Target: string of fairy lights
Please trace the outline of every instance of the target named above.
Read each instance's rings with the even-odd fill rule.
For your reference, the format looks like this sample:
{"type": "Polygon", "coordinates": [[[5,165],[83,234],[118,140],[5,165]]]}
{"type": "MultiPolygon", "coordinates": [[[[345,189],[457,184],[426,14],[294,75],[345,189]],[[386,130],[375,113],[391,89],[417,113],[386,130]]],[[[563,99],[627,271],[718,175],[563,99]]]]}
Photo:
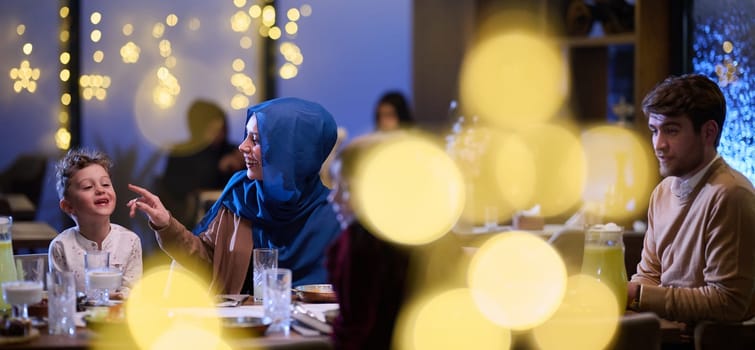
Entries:
{"type": "MultiPolygon", "coordinates": [[[[54,138],[56,147],[64,151],[72,146],[71,104],[80,95],[82,103],[94,103],[107,100],[108,90],[115,82],[107,72],[103,62],[120,58],[119,63],[134,66],[147,51],[141,49],[146,45],[156,45],[161,58],[155,70],[155,79],[151,94],[151,102],[160,109],[168,109],[174,106],[181,92],[181,78],[173,71],[180,62],[174,54],[173,43],[166,34],[170,31],[181,30],[196,31],[201,29],[201,17],[182,19],[174,13],[167,14],[164,19],[150,26],[152,42],[139,42],[134,32],[145,27],[129,23],[122,25],[122,42],[116,55],[108,56],[101,42],[104,37],[105,24],[108,19],[102,12],[96,11],[80,15],[91,24],[87,33],[81,33],[81,38],[89,41],[88,47],[94,51],[83,60],[91,60],[93,64],[86,65],[88,72],[81,72],[77,78],[72,67],[84,54],[83,50],[71,49],[71,38],[74,25],[69,1],[60,1],[58,11],[60,22],[58,37],[60,46],[58,79],[61,83],[59,111],[57,115],[58,125],[54,138]],[[79,90],[72,94],[69,86],[79,90]],[[177,27],[180,22],[186,22],[185,26],[177,27]],[[71,84],[71,79],[79,84],[71,84]]],[[[292,79],[296,77],[303,62],[303,56],[300,48],[294,41],[298,33],[301,18],[311,16],[312,8],[308,4],[284,9],[278,8],[272,0],[249,1],[245,0],[231,0],[236,9],[229,19],[229,36],[238,35],[239,56],[231,61],[231,72],[229,81],[235,92],[227,100],[233,110],[242,110],[251,105],[253,96],[259,91],[250,71],[256,65],[243,57],[255,57],[247,51],[255,49],[255,40],[271,40],[280,54],[276,71],[280,79],[292,79]]],[[[32,43],[23,41],[27,25],[19,24],[16,28],[16,33],[23,44],[21,48],[25,56],[17,66],[11,68],[10,75],[14,93],[35,93],[39,84],[52,83],[40,68],[35,68],[31,56],[33,49],[32,43]]]]}

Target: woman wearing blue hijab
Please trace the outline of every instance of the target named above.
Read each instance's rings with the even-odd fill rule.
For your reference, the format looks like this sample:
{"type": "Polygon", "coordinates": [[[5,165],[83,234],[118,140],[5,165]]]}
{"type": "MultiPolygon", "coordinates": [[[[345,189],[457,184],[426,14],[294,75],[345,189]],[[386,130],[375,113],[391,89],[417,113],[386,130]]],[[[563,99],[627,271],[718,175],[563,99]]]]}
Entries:
{"type": "Polygon", "coordinates": [[[211,274],[211,288],[222,294],[235,294],[250,291],[251,259],[252,248],[278,248],[279,267],[293,269],[293,286],[328,282],[324,262],[325,252],[340,230],[334,213],[327,201],[328,189],[320,181],[320,168],[336,143],[337,129],[333,116],[319,104],[294,98],[280,98],[264,102],[248,109],[245,139],[239,146],[247,168],[234,174],[218,199],[192,233],[171,216],[158,197],[141,187],[129,185],[130,189],[141,196],[128,203],[132,217],[138,209],[146,214],[162,249],[180,264],[195,271],[205,271],[211,274]]]}

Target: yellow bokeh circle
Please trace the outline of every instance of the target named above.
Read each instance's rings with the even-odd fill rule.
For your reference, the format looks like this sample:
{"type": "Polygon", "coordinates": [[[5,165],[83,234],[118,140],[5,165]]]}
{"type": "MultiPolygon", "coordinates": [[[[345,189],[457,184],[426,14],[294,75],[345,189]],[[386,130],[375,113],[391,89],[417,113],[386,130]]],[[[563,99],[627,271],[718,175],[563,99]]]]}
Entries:
{"type": "Polygon", "coordinates": [[[656,169],[654,163],[654,159],[650,142],[642,139],[632,130],[617,126],[598,126],[586,130],[582,136],[582,140],[586,154],[587,178],[584,197],[587,202],[592,203],[595,211],[594,215],[603,218],[602,222],[624,222],[644,215],[649,197],[655,182],[656,169]]]}
{"type": "Polygon", "coordinates": [[[495,324],[484,317],[476,308],[469,290],[465,289],[454,289],[446,292],[430,294],[420,298],[403,309],[397,323],[394,339],[394,347],[398,349],[432,350],[437,349],[491,349],[502,350],[509,349],[511,344],[511,335],[510,331],[495,324]]]}
{"type": "Polygon", "coordinates": [[[358,164],[352,191],[355,198],[355,209],[361,220],[371,228],[373,232],[384,239],[402,244],[417,245],[432,242],[449,232],[460,216],[464,205],[464,187],[461,173],[455,164],[442,148],[425,137],[411,134],[393,137],[374,147],[358,164]]]}
{"type": "Polygon", "coordinates": [[[617,330],[620,317],[615,296],[609,287],[592,277],[585,275],[576,275],[568,278],[567,292],[563,302],[553,317],[533,330],[533,336],[539,348],[544,350],[555,349],[563,350],[604,349],[611,343],[617,330]]]}
{"type": "Polygon", "coordinates": [[[494,178],[496,179],[498,193],[513,210],[520,210],[525,209],[532,204],[536,191],[536,180],[537,166],[533,152],[528,146],[526,142],[517,134],[510,134],[498,139],[493,149],[494,178]]]}
{"type": "Polygon", "coordinates": [[[466,115],[477,115],[496,126],[517,129],[551,119],[556,111],[563,103],[566,93],[566,75],[565,64],[556,46],[544,38],[522,31],[506,31],[488,37],[471,50],[465,57],[461,71],[461,105],[466,115]]]}
{"type": "MultiPolygon", "coordinates": [[[[522,172],[525,176],[529,174],[533,175],[532,180],[524,178],[520,175],[513,178],[513,180],[524,181],[523,185],[534,190],[527,207],[539,205],[543,216],[548,217],[559,215],[574,209],[581,201],[586,179],[586,159],[583,147],[575,132],[566,127],[549,124],[542,124],[527,128],[521,131],[519,135],[526,148],[532,156],[531,162],[534,162],[535,172],[522,172]],[[532,184],[531,180],[535,181],[534,188],[532,184]]],[[[517,170],[507,169],[505,162],[498,168],[500,181],[509,181],[506,176],[511,173],[517,174],[517,170]]],[[[516,168],[518,164],[508,164],[508,168],[516,168]]],[[[525,163],[525,167],[532,166],[525,163]]],[[[527,198],[521,195],[521,199],[527,198]]]]}
{"type": "Polygon", "coordinates": [[[177,313],[176,310],[182,308],[213,308],[214,304],[210,295],[208,286],[195,276],[180,268],[171,269],[167,267],[160,267],[146,273],[131,291],[129,299],[126,305],[126,319],[128,327],[136,344],[143,349],[153,348],[157,344],[162,342],[168,337],[173,339],[176,334],[182,334],[187,327],[197,329],[201,329],[206,339],[219,339],[221,330],[219,317],[199,317],[188,314],[177,313]]]}
{"type": "Polygon", "coordinates": [[[516,330],[526,330],[538,325],[548,319],[556,310],[564,297],[567,275],[564,263],[555,249],[540,237],[529,233],[514,231],[498,235],[485,242],[475,254],[470,263],[468,275],[468,282],[477,307],[488,318],[499,325],[516,330]]]}

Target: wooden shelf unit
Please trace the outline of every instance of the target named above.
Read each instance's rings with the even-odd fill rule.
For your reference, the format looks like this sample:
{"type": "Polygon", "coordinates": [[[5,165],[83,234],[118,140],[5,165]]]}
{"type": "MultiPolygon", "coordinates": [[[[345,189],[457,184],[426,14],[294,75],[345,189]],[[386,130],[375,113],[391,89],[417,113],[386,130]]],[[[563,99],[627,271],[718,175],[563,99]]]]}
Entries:
{"type": "MultiPolygon", "coordinates": [[[[608,121],[609,95],[616,86],[610,86],[610,81],[630,81],[631,100],[626,101],[634,106],[633,121],[637,129],[645,132],[647,128],[641,109],[642,98],[658,83],[669,75],[670,69],[669,27],[670,23],[670,0],[635,0],[634,15],[634,32],[607,34],[599,36],[560,36],[559,43],[565,51],[571,76],[569,89],[571,109],[577,121],[581,124],[594,124],[608,121]],[[627,49],[633,51],[631,59],[622,61],[621,57],[626,58],[627,49]],[[629,72],[627,77],[616,76],[616,71],[629,72]]],[[[561,21],[561,23],[547,23],[550,28],[564,28],[565,10],[569,0],[543,0],[542,7],[545,11],[544,17],[548,21],[561,21]]]]}

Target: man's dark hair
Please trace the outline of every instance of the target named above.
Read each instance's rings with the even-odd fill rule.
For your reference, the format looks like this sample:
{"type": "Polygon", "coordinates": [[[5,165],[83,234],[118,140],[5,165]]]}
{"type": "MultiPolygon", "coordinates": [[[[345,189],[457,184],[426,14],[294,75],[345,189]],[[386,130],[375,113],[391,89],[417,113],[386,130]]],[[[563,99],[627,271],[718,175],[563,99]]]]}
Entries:
{"type": "Polygon", "coordinates": [[[669,77],[655,87],[645,97],[642,102],[643,113],[649,117],[651,113],[673,118],[687,116],[691,121],[695,132],[700,132],[703,124],[711,119],[718,124],[719,131],[714,144],[718,146],[725,120],[726,110],[726,104],[724,96],[718,85],[707,77],[697,74],[688,74],[686,75],[669,77]]]}

